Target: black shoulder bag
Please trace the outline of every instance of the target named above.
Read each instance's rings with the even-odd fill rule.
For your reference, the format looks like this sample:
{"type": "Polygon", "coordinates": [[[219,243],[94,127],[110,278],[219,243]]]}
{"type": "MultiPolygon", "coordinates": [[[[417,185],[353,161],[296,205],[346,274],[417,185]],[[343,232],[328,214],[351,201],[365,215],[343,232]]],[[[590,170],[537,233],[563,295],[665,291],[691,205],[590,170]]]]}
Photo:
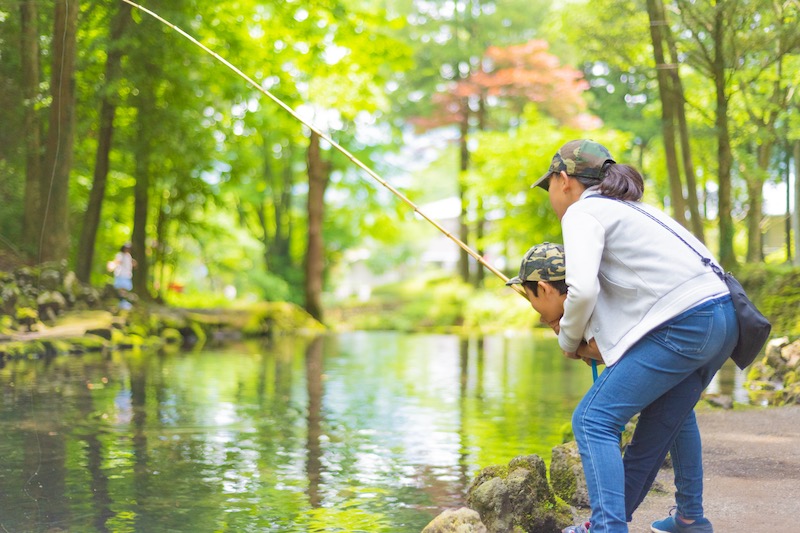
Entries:
{"type": "Polygon", "coordinates": [[[618,201],[642,213],[656,222],[669,231],[690,248],[728,287],[735,310],[739,327],[738,341],[730,357],[740,369],[744,369],[754,361],[768,339],[771,329],[771,324],[757,308],[749,298],[741,285],[730,272],[724,273],[720,267],[709,258],[705,257],[671,228],[635,204],[620,199],[596,194],[586,198],[604,198],[618,201]]]}

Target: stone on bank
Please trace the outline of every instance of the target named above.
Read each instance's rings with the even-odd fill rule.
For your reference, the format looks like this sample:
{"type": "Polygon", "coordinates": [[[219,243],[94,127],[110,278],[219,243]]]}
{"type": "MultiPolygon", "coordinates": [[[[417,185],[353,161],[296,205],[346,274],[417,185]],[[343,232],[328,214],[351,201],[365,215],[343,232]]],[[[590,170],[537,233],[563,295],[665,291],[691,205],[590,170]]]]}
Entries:
{"type": "Polygon", "coordinates": [[[469,522],[469,529],[456,529],[468,527],[461,521],[466,512],[444,512],[425,528],[426,533],[450,531],[468,532],[486,531],[490,533],[556,533],[572,523],[572,516],[570,508],[556,497],[548,482],[546,469],[544,461],[536,455],[515,457],[508,465],[497,465],[486,467],[479,472],[468,488],[467,497],[468,507],[479,515],[483,530],[473,522],[469,522]]]}

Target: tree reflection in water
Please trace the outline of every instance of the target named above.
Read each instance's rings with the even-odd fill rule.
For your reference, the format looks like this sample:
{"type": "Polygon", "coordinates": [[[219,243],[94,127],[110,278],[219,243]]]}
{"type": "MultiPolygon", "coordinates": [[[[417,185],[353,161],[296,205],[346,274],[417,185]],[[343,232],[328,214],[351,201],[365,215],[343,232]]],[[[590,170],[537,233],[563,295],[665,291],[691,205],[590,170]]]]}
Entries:
{"type": "MultiPolygon", "coordinates": [[[[0,370],[0,531],[322,531],[419,532],[442,508],[463,505],[466,487],[478,469],[491,464],[505,464],[516,455],[536,453],[547,459],[569,421],[572,409],[592,381],[589,368],[563,358],[551,336],[460,338],[455,336],[356,332],[310,339],[280,339],[270,344],[247,343],[191,353],[117,353],[110,355],[61,356],[47,361],[8,361],[0,370]]],[[[739,373],[726,367],[713,387],[720,393],[742,381],[739,373]]]]}

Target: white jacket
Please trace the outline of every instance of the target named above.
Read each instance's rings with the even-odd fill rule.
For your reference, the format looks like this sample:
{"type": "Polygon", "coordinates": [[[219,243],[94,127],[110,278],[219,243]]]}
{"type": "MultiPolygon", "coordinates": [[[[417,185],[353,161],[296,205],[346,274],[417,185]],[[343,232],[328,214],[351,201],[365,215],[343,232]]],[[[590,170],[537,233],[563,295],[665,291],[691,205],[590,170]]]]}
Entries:
{"type": "MultiPolygon", "coordinates": [[[[587,188],[579,201],[570,206],[561,220],[566,262],[566,282],[569,288],[560,325],[559,344],[566,352],[575,352],[582,338],[594,338],[606,364],[610,367],[635,343],[653,329],[681,313],[703,302],[729,293],[726,285],[693,251],[668,230],[635,209],[617,201],[604,198],[585,198],[598,192],[587,188]]],[[[638,202],[638,206],[671,228],[707,258],[713,256],[690,232],[659,210],[638,202]]]]}

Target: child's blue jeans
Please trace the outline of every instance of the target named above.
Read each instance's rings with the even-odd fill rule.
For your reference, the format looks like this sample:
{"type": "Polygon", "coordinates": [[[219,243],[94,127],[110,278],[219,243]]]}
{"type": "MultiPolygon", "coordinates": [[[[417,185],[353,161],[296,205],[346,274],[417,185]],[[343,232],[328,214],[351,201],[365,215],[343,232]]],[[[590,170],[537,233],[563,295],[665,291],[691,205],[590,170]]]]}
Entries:
{"type": "Polygon", "coordinates": [[[652,331],[638,342],[615,364],[605,370],[584,397],[573,414],[572,423],[582,460],[592,509],[591,533],[612,533],[627,532],[627,522],[648,491],[667,453],[671,450],[675,473],[678,514],[687,518],[703,517],[701,441],[693,410],[702,392],[733,350],[738,334],[738,325],[730,296],[724,296],[701,304],[679,315],[652,331]],[[641,413],[633,439],[622,459],[619,448],[620,428],[637,413],[641,413]]]}

